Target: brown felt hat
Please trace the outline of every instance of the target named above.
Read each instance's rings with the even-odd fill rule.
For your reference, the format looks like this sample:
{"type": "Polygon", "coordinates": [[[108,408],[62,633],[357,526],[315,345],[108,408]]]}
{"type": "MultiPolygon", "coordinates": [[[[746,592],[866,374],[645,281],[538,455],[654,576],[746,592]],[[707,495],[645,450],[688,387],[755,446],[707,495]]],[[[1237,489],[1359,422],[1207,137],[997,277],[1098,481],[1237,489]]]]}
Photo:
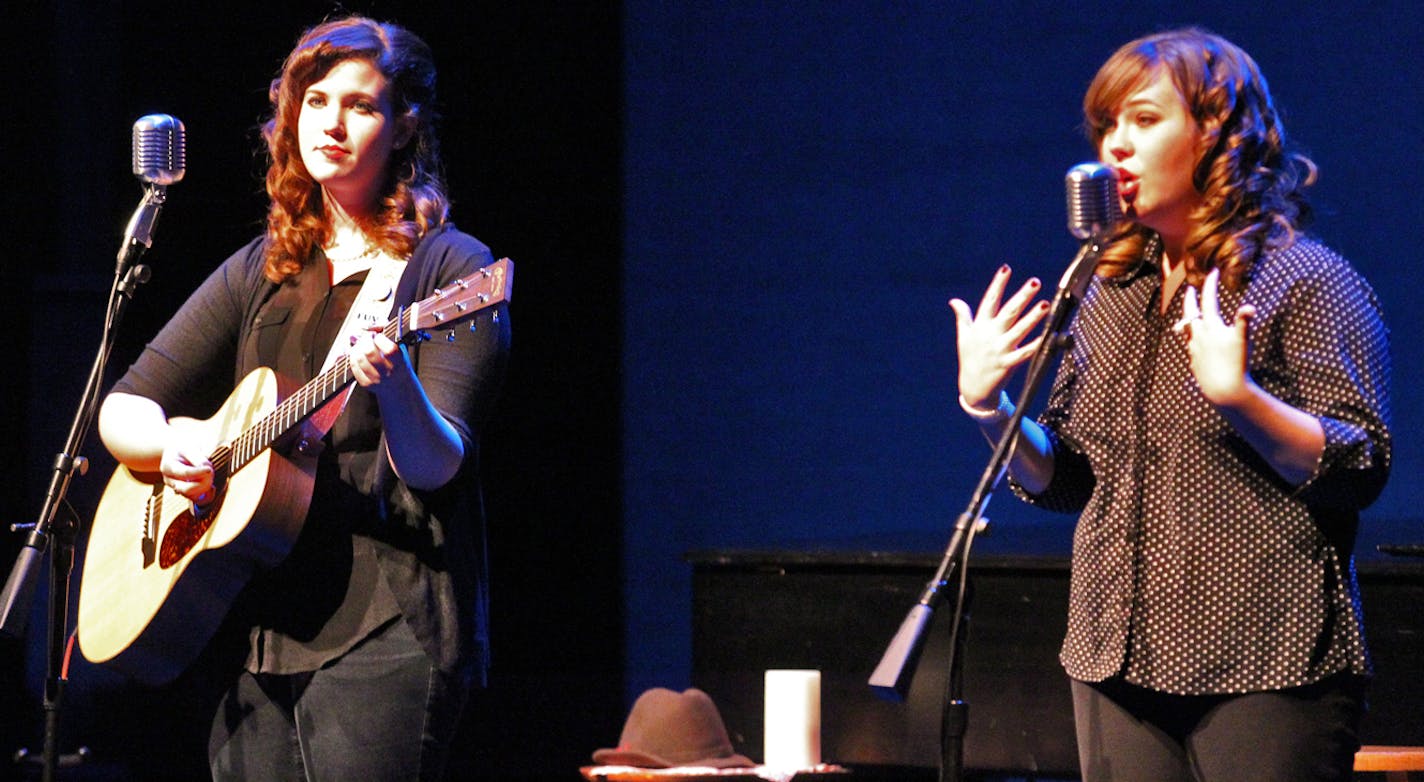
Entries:
{"type": "Polygon", "coordinates": [[[665,768],[692,766],[722,768],[755,766],[754,761],[735,753],[717,708],[708,695],[699,689],[691,688],[679,693],[663,688],[654,688],[646,691],[636,700],[625,723],[617,747],[596,750],[592,756],[595,763],[602,765],[619,765],[646,768],[665,768]]]}

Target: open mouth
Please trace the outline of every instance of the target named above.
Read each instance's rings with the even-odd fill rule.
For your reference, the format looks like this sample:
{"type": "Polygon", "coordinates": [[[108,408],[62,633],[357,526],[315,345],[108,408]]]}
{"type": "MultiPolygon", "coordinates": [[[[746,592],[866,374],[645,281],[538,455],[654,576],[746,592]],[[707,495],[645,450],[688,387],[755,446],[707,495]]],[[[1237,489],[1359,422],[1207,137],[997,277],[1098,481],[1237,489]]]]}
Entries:
{"type": "Polygon", "coordinates": [[[1118,192],[1125,211],[1131,209],[1133,205],[1138,192],[1139,180],[1129,175],[1119,172],[1119,177],[1118,192]]]}
{"type": "Polygon", "coordinates": [[[1118,191],[1121,198],[1128,203],[1135,199],[1139,185],[1139,181],[1137,177],[1123,170],[1120,169],[1116,171],[1118,179],[1118,191]]]}

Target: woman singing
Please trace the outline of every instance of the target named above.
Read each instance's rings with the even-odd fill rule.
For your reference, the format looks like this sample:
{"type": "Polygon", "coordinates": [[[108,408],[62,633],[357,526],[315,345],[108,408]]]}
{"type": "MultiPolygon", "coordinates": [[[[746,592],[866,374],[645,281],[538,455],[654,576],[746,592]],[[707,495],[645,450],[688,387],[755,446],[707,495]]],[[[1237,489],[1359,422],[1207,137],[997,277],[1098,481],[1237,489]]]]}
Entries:
{"type": "MultiPolygon", "coordinates": [[[[1122,47],[1100,69],[1083,100],[1086,125],[1100,161],[1116,170],[1127,224],[1113,237],[1072,326],[1073,339],[1038,421],[1025,419],[1009,470],[1016,493],[1036,506],[1077,513],[1068,626],[1060,658],[1071,680],[1081,768],[1085,781],[1189,782],[1350,780],[1368,662],[1352,555],[1360,511],[1381,492],[1390,464],[1388,337],[1373,290],[1341,257],[1301,232],[1309,211],[1302,190],[1314,180],[1314,164],[1289,150],[1266,83],[1250,57],[1229,41],[1194,28],[1145,36],[1122,47]]],[[[955,299],[961,406],[994,437],[1013,409],[1004,390],[1012,374],[1038,347],[1029,336],[1047,311],[1035,279],[1010,292],[1006,266],[996,273],[976,310],[955,299]]]]}

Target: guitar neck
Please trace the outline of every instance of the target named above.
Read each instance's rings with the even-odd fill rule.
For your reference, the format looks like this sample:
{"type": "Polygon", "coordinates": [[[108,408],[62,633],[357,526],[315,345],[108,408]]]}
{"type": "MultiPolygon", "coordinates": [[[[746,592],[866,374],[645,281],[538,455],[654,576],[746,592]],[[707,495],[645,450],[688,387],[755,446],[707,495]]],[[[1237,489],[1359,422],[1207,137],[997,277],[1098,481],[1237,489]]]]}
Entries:
{"type": "MultiPolygon", "coordinates": [[[[223,448],[216,456],[232,470],[237,470],[292,431],[322,406],[355,380],[348,357],[341,353],[331,365],[279,404],[256,424],[223,448]]],[[[394,341],[400,341],[410,329],[408,309],[402,308],[398,315],[387,323],[381,332],[394,341]]]]}

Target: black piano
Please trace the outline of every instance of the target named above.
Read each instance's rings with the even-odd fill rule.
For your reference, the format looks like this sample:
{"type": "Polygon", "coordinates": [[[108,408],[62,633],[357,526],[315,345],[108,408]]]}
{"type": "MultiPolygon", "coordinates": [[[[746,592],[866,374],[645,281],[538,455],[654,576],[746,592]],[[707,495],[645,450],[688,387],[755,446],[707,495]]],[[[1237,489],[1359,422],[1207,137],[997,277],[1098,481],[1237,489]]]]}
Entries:
{"type": "MultiPolygon", "coordinates": [[[[692,684],[708,692],[719,707],[737,750],[757,760],[762,756],[763,673],[766,669],[801,668],[822,670],[822,759],[855,769],[859,778],[934,779],[941,758],[940,729],[947,678],[950,612],[947,602],[937,610],[911,687],[903,703],[882,699],[866,683],[889,642],[940,563],[940,552],[921,543],[898,544],[881,540],[874,545],[698,551],[688,555],[693,581],[692,684]]],[[[1068,542],[1064,531],[1022,534],[1016,529],[1008,541],[989,536],[974,544],[969,571],[972,595],[963,663],[968,722],[963,751],[965,770],[976,776],[1009,775],[1040,779],[1077,779],[1069,687],[1056,659],[1065,624],[1068,583],[1068,542]]],[[[1362,539],[1357,560],[1376,675],[1362,732],[1363,744],[1424,744],[1424,560],[1362,539]]]]}

